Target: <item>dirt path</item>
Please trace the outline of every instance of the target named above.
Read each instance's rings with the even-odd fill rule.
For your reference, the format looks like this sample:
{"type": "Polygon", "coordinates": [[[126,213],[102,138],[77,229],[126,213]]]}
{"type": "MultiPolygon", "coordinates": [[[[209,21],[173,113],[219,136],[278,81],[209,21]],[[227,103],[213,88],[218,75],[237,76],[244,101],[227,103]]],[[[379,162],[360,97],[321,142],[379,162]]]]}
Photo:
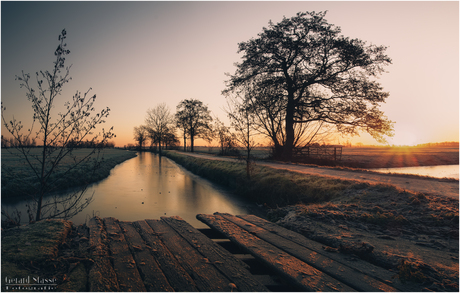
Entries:
{"type": "MultiPolygon", "coordinates": [[[[300,164],[284,163],[266,162],[258,161],[257,165],[273,168],[287,170],[306,174],[315,175],[333,178],[366,182],[372,184],[385,184],[392,185],[400,189],[408,191],[437,195],[440,195],[452,198],[459,198],[459,182],[447,182],[431,178],[411,178],[403,175],[391,174],[382,174],[366,171],[339,170],[326,167],[317,167],[304,165],[300,164]]],[[[208,159],[228,161],[238,161],[235,159],[215,156],[206,154],[186,153],[181,152],[181,154],[208,159]]]]}

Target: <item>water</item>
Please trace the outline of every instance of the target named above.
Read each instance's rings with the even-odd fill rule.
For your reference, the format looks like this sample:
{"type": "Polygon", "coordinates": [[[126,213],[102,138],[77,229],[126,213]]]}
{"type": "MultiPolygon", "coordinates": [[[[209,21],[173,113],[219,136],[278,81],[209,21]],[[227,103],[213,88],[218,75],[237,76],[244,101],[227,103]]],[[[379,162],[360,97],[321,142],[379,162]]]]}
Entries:
{"type": "Polygon", "coordinates": [[[427,176],[439,178],[450,178],[459,179],[459,165],[441,165],[439,166],[431,166],[413,167],[391,168],[387,168],[371,169],[369,170],[384,173],[388,173],[409,174],[427,176]]]}
{"type": "MultiPolygon", "coordinates": [[[[70,219],[75,224],[81,224],[94,215],[102,217],[113,217],[125,221],[133,221],[145,219],[159,219],[163,216],[179,216],[196,228],[208,227],[196,219],[196,214],[202,213],[211,214],[215,212],[225,212],[233,214],[250,214],[257,210],[257,206],[236,197],[206,180],[194,175],[165,157],[161,157],[148,152],[142,152],[136,157],[126,161],[112,169],[110,176],[103,180],[90,186],[86,194],[90,195],[94,192],[93,201],[86,209],[70,219]]],[[[23,221],[27,215],[24,201],[8,206],[10,211],[14,208],[18,208],[21,212],[23,221]]]]}

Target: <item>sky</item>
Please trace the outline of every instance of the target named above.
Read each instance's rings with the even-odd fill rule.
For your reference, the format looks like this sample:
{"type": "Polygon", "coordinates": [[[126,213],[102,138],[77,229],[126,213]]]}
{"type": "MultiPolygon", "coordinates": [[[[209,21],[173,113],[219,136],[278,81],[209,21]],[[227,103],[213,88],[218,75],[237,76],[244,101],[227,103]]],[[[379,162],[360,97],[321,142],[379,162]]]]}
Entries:
{"type": "MultiPolygon", "coordinates": [[[[119,147],[133,142],[133,128],[144,123],[147,110],[165,102],[173,114],[179,102],[185,99],[198,99],[208,106],[214,116],[228,124],[224,109],[226,102],[221,93],[225,88],[226,73],[235,73],[234,63],[241,61],[241,54],[237,53],[239,43],[256,37],[270,21],[276,23],[299,12],[327,10],[326,21],[340,27],[344,36],[361,39],[369,44],[388,46],[387,54],[393,61],[378,81],[390,95],[381,108],[389,119],[395,122],[395,136],[387,139],[389,144],[406,145],[459,140],[459,2],[397,2],[298,1],[292,2],[87,2],[1,2],[1,101],[7,109],[5,116],[8,120],[14,117],[27,125],[32,115],[31,105],[15,77],[22,71],[33,74],[40,70],[51,70],[59,35],[64,27],[67,32],[67,48],[72,52],[66,59],[66,64],[72,64],[70,73],[72,80],[65,87],[60,104],[70,100],[76,91],[86,92],[91,87],[91,93],[97,95],[96,109],[110,108],[111,112],[104,126],[107,130],[112,125],[117,136],[113,141],[119,147]]],[[[378,144],[370,135],[363,133],[354,138],[340,137],[340,143],[349,140],[353,143],[378,144]]]]}

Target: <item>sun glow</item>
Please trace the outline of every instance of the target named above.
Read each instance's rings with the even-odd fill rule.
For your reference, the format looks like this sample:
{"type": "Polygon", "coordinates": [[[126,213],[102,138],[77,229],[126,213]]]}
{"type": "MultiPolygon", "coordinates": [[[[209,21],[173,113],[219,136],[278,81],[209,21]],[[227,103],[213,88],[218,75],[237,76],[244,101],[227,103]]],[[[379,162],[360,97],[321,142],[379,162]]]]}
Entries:
{"type": "Polygon", "coordinates": [[[396,133],[395,136],[389,139],[388,140],[391,145],[402,146],[413,146],[417,144],[417,140],[416,135],[410,132],[402,131],[403,132],[396,133]]]}

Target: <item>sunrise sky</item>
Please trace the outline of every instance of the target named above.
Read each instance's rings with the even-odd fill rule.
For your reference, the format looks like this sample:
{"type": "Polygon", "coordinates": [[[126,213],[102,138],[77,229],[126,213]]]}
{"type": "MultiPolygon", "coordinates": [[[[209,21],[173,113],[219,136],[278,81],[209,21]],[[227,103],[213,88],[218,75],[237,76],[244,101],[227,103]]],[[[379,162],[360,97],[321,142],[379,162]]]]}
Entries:
{"type": "MultiPolygon", "coordinates": [[[[299,12],[328,10],[326,21],[341,27],[343,35],[377,45],[388,46],[387,54],[393,62],[379,80],[390,96],[381,108],[395,124],[395,137],[388,139],[389,144],[402,145],[459,140],[459,2],[304,2],[1,2],[1,97],[8,119],[13,116],[27,125],[27,118],[32,117],[30,104],[15,78],[22,71],[33,74],[38,70],[52,69],[53,53],[58,44],[57,38],[63,28],[67,29],[67,45],[71,53],[65,62],[73,65],[71,71],[72,81],[66,85],[61,104],[69,100],[77,90],[84,92],[90,88],[97,96],[96,105],[99,110],[107,106],[112,110],[105,127],[113,126],[117,137],[114,141],[118,147],[133,142],[133,127],[143,124],[147,109],[165,102],[173,113],[182,99],[198,99],[207,104],[213,115],[226,122],[226,115],[223,109],[226,102],[221,92],[225,87],[226,73],[235,73],[234,63],[241,60],[237,52],[237,44],[256,36],[270,20],[276,23],[299,12]]],[[[354,143],[377,144],[370,136],[364,134],[350,140],[354,143]]],[[[348,138],[340,138],[343,143],[348,138]]]]}

